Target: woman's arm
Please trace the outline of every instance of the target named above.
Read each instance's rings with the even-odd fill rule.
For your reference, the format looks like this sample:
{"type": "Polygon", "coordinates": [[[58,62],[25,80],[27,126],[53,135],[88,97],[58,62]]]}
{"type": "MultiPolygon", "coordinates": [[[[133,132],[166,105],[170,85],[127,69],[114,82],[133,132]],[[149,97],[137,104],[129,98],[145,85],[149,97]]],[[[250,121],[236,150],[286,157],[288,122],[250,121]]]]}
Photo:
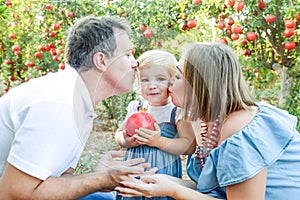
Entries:
{"type": "Polygon", "coordinates": [[[144,196],[149,197],[167,196],[171,197],[175,199],[188,200],[211,200],[216,199],[204,194],[200,193],[193,189],[188,188],[181,184],[182,182],[175,178],[171,177],[167,175],[160,174],[156,174],[151,176],[145,176],[141,177],[141,180],[132,179],[132,181],[124,181],[120,183],[124,186],[123,187],[119,186],[115,188],[119,193],[119,195],[126,197],[144,196]]]}
{"type": "Polygon", "coordinates": [[[233,200],[237,199],[246,200],[254,200],[252,199],[259,200],[263,200],[265,199],[266,181],[267,173],[267,169],[265,168],[260,172],[253,177],[243,182],[229,186],[226,187],[226,195],[228,200],[233,200]]]}
{"type": "MultiPolygon", "coordinates": [[[[212,197],[208,195],[204,194],[192,189],[184,187],[184,186],[179,185],[178,187],[174,188],[174,191],[172,196],[169,196],[175,199],[186,200],[216,200],[217,198],[212,197]]],[[[218,200],[220,200],[219,198],[218,200]]]]}
{"type": "MultiPolygon", "coordinates": [[[[199,192],[193,189],[186,187],[185,183],[176,178],[161,174],[156,174],[151,176],[143,176],[140,180],[132,179],[129,181],[124,181],[120,183],[124,186],[123,187],[119,186],[116,189],[121,196],[127,197],[144,196],[148,197],[167,196],[171,197],[175,199],[186,200],[211,200],[218,199],[199,192]]],[[[267,169],[264,169],[255,176],[254,177],[243,182],[226,187],[226,192],[227,200],[263,200],[265,196],[266,181],[267,169]]]]}
{"type": "Polygon", "coordinates": [[[197,183],[190,179],[184,179],[171,176],[166,175],[164,176],[168,176],[168,178],[176,183],[178,183],[178,184],[188,188],[196,190],[197,186],[197,183]]]}

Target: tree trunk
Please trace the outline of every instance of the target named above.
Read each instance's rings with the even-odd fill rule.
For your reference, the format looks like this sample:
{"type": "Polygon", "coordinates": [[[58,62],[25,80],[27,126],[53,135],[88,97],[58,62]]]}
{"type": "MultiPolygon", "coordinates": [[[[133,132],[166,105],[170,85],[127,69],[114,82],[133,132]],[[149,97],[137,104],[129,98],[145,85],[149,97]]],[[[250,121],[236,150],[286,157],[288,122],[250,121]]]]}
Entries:
{"type": "Polygon", "coordinates": [[[290,79],[289,75],[290,69],[289,67],[285,67],[285,66],[281,68],[280,78],[281,80],[281,90],[279,102],[279,105],[283,105],[286,101],[289,95],[290,91],[290,79]]]}

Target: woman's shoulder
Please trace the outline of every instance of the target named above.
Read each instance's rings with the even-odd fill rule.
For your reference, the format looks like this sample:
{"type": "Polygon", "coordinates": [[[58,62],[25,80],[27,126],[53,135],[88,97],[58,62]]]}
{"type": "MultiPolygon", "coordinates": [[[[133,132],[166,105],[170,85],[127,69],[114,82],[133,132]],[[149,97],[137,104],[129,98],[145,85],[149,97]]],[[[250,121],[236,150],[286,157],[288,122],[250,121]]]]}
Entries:
{"type": "MultiPolygon", "coordinates": [[[[293,138],[298,132],[296,131],[292,116],[285,111],[265,103],[262,104],[258,103],[257,112],[253,117],[245,117],[243,113],[232,117],[228,122],[225,132],[229,136],[221,142],[218,147],[212,150],[211,154],[214,159],[216,165],[221,166],[227,162],[232,163],[232,166],[244,166],[243,173],[248,174],[248,176],[258,170],[270,165],[275,162],[293,138]],[[235,126],[240,128],[233,128],[228,126],[235,126]]],[[[228,169],[222,167],[225,174],[228,169]]]]}
{"type": "Polygon", "coordinates": [[[257,113],[252,117],[248,118],[239,113],[228,120],[227,129],[229,136],[220,143],[219,146],[211,151],[201,175],[207,177],[207,180],[215,184],[202,185],[202,187],[206,189],[215,187],[217,185],[223,187],[244,181],[254,176],[263,169],[270,166],[274,166],[274,164],[283,154],[288,148],[298,133],[295,128],[295,117],[289,114],[285,111],[271,105],[264,103],[257,103],[257,113]],[[235,130],[229,126],[235,126],[240,127],[235,130]],[[242,123],[248,119],[249,123],[242,123]],[[217,177],[215,182],[211,180],[216,177],[217,177]]]}
{"type": "Polygon", "coordinates": [[[258,112],[258,108],[252,105],[251,110],[244,110],[236,111],[228,115],[227,117],[224,121],[223,125],[222,125],[220,142],[219,143],[225,140],[229,137],[238,132],[248,125],[254,119],[258,112]]]}
{"type": "Polygon", "coordinates": [[[248,111],[242,110],[244,111],[238,111],[231,114],[225,121],[222,127],[221,134],[221,142],[234,135],[242,132],[250,134],[254,134],[259,132],[263,132],[272,134],[275,129],[277,133],[281,131],[287,133],[284,135],[292,135],[296,127],[297,123],[297,119],[295,116],[291,115],[286,111],[269,104],[261,102],[257,102],[257,107],[252,107],[252,110],[248,111]]]}

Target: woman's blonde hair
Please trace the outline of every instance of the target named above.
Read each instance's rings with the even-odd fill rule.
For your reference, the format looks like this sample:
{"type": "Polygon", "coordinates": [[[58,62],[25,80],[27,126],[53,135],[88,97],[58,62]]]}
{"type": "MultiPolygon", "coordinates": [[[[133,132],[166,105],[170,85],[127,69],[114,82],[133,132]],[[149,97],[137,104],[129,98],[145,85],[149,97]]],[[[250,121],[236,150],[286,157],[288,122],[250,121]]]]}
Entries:
{"type": "Polygon", "coordinates": [[[251,106],[255,105],[248,87],[244,78],[237,58],[233,50],[227,45],[220,43],[191,43],[182,55],[182,59],[184,59],[183,76],[187,81],[188,87],[185,87],[184,103],[186,102],[183,108],[184,113],[186,119],[195,120],[200,119],[206,122],[211,122],[216,120],[220,116],[221,120],[224,120],[226,116],[232,112],[244,109],[248,110],[251,106]]]}
{"type": "Polygon", "coordinates": [[[176,70],[177,60],[173,54],[164,50],[154,49],[155,50],[150,50],[143,53],[138,59],[139,65],[138,69],[140,70],[149,68],[154,66],[158,66],[165,67],[167,68],[170,75],[171,76],[173,76],[174,75],[176,70]]]}

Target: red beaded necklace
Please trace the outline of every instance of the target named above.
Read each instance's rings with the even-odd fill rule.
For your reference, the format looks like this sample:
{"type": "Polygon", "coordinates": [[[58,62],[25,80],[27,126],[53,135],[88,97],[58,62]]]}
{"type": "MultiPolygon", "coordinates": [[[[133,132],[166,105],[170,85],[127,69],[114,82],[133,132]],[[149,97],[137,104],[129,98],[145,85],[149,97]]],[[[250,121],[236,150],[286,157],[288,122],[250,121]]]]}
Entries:
{"type": "Polygon", "coordinates": [[[218,144],[220,137],[219,124],[220,126],[220,120],[218,117],[213,124],[209,127],[205,123],[201,123],[201,129],[204,130],[200,133],[201,135],[202,141],[201,143],[197,148],[195,152],[196,156],[195,157],[200,160],[196,163],[201,165],[200,169],[202,170],[204,166],[206,157],[208,157],[210,153],[211,150],[218,146],[218,144]]]}

